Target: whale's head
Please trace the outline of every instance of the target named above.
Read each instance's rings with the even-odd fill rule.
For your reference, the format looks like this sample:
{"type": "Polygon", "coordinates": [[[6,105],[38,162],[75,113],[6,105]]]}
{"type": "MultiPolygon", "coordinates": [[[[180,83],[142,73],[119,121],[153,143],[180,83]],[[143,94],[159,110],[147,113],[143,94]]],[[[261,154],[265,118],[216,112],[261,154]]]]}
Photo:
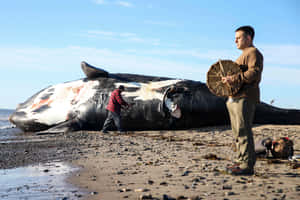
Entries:
{"type": "Polygon", "coordinates": [[[51,86],[47,88],[42,90],[31,97],[25,102],[20,104],[15,111],[10,117],[10,121],[14,124],[19,128],[25,131],[37,131],[44,130],[48,128],[61,123],[69,119],[71,113],[76,110],[82,105],[94,97],[97,91],[98,81],[92,81],[78,80],[76,81],[68,82],[51,86]]]}

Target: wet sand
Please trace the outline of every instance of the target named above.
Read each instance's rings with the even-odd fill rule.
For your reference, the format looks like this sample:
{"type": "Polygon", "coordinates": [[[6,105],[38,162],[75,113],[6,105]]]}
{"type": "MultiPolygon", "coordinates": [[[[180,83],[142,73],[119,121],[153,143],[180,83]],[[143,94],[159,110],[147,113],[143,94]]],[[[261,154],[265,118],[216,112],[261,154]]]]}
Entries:
{"type": "Polygon", "coordinates": [[[69,183],[68,184],[65,180],[69,173],[77,169],[73,167],[61,162],[50,162],[52,163],[37,164],[24,167],[20,167],[12,169],[5,169],[0,170],[0,200],[14,200],[18,199],[29,200],[48,200],[53,199],[57,200],[62,199],[68,200],[66,199],[78,199],[86,194],[80,191],[75,187],[69,183]]]}
{"type": "MultiPolygon", "coordinates": [[[[0,143],[0,153],[1,159],[0,168],[9,168],[28,165],[36,163],[44,163],[54,161],[68,162],[72,165],[78,166],[80,170],[75,172],[68,178],[68,182],[90,192],[79,199],[106,199],[110,200],[115,199],[300,199],[300,164],[293,164],[286,160],[258,159],[255,168],[255,176],[232,176],[224,173],[224,169],[234,158],[235,153],[231,146],[233,139],[229,126],[220,126],[218,127],[206,127],[192,130],[164,131],[148,131],[132,132],[127,135],[121,135],[114,133],[104,135],[100,132],[90,131],[82,131],[63,134],[37,136],[31,132],[17,138],[27,142],[9,143],[0,143]]],[[[263,125],[253,127],[255,138],[289,136],[294,142],[295,154],[300,154],[300,126],[263,125]]]]}

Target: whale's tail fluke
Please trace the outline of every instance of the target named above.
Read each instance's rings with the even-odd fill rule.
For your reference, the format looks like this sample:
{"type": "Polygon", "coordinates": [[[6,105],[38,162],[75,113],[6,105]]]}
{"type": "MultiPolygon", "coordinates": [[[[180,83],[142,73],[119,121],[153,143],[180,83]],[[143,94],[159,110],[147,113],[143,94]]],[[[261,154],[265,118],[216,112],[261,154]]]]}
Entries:
{"type": "Polygon", "coordinates": [[[257,105],[254,123],[261,124],[276,124],[289,125],[293,125],[300,124],[300,110],[292,109],[284,109],[280,108],[261,102],[261,103],[257,105]]]}
{"type": "Polygon", "coordinates": [[[83,61],[81,63],[81,67],[86,76],[91,79],[99,77],[108,77],[109,73],[106,71],[100,68],[95,67],[83,61]]]}

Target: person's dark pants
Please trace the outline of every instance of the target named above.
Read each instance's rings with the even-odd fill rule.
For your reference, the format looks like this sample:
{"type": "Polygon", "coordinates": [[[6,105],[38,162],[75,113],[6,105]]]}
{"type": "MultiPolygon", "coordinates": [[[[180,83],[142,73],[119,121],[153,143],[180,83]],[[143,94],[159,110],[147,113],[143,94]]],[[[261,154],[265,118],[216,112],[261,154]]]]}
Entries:
{"type": "Polygon", "coordinates": [[[118,131],[123,131],[122,129],[121,122],[121,118],[120,114],[118,114],[114,112],[108,111],[108,115],[105,121],[103,126],[102,131],[107,131],[111,124],[114,122],[115,126],[117,127],[118,131]]]}

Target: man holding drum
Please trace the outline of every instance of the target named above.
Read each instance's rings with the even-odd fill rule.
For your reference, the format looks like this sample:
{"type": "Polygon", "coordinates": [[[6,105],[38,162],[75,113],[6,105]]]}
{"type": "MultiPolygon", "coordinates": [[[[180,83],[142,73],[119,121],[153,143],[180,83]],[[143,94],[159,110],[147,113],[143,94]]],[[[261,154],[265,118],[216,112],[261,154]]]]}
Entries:
{"type": "Polygon", "coordinates": [[[233,86],[237,83],[242,85],[239,91],[234,95],[229,97],[226,104],[230,117],[232,130],[235,138],[238,156],[237,157],[237,161],[234,165],[226,167],[229,174],[236,175],[250,175],[254,174],[254,167],[256,160],[252,128],[252,124],[255,112],[256,104],[260,102],[260,92],[259,85],[261,78],[263,67],[263,56],[253,44],[254,30],[251,26],[242,26],[235,30],[235,42],[238,49],[242,50],[242,54],[235,62],[240,65],[241,69],[239,73],[229,76],[222,77],[222,82],[233,86]]]}

